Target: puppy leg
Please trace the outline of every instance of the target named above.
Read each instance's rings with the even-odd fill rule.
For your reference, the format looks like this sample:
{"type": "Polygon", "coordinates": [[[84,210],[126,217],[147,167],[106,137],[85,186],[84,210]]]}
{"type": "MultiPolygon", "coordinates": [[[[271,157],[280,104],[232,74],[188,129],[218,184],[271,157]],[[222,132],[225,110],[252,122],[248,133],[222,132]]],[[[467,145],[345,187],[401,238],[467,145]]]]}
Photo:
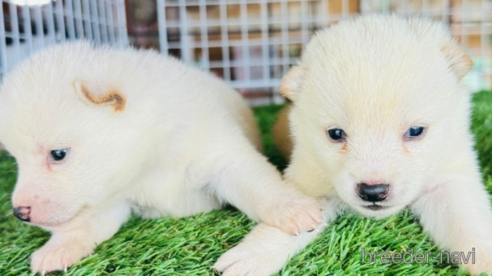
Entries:
{"type": "MultiPolygon", "coordinates": [[[[315,231],[301,234],[297,236],[289,235],[275,227],[270,226],[262,223],[255,227],[244,239],[240,244],[224,253],[217,261],[212,268],[224,273],[223,276],[241,276],[245,275],[266,276],[270,275],[279,271],[291,257],[304,248],[320,234],[328,224],[320,225],[315,231]]],[[[336,205],[327,202],[323,216],[327,224],[336,219],[337,214],[336,205]]]]}
{"type": "Polygon", "coordinates": [[[279,228],[291,234],[294,234],[311,230],[322,221],[320,204],[313,198],[307,197],[293,187],[285,184],[282,180],[279,171],[257,152],[252,150],[247,152],[243,152],[236,154],[232,160],[228,160],[220,169],[219,175],[214,187],[215,192],[219,199],[230,203],[235,206],[254,220],[260,221],[279,228]]]}
{"type": "Polygon", "coordinates": [[[91,254],[96,246],[98,244],[110,238],[117,232],[120,227],[128,218],[130,214],[130,207],[125,203],[103,212],[92,218],[76,225],[68,225],[63,229],[53,231],[50,240],[42,247],[31,255],[31,268],[33,272],[45,273],[58,270],[65,270],[79,260],[91,254]]]}
{"type": "MultiPolygon", "coordinates": [[[[424,192],[423,196],[416,201],[412,207],[413,211],[420,216],[420,220],[425,230],[429,232],[434,240],[443,248],[451,252],[463,252],[465,257],[471,252],[475,251],[475,264],[473,264],[471,257],[467,264],[461,259],[463,266],[473,274],[478,274],[482,272],[492,273],[492,214],[488,195],[485,190],[480,180],[480,176],[475,176],[477,172],[470,172],[469,176],[457,176],[433,187],[424,192]]],[[[445,257],[442,261],[446,261],[445,257]]]]}

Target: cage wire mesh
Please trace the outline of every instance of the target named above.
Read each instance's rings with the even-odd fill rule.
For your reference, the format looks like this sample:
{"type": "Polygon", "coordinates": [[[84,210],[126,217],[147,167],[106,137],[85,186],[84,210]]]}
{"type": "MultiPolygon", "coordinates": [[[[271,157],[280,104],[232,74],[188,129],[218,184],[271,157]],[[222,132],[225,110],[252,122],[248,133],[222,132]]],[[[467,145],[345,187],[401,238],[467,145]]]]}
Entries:
{"type": "Polygon", "coordinates": [[[68,40],[83,39],[91,41],[97,45],[104,44],[119,45],[123,46],[128,44],[124,0],[4,0],[0,0],[0,81],[8,71],[14,67],[20,61],[36,51],[50,45],[68,40]]]}
{"type": "Polygon", "coordinates": [[[265,0],[157,0],[160,50],[164,53],[168,53],[182,59],[186,63],[196,65],[221,77],[244,94],[253,105],[283,101],[274,91],[279,85],[281,78],[298,59],[305,44],[317,29],[329,26],[342,19],[350,18],[360,14],[378,13],[397,13],[405,16],[416,15],[423,15],[447,22],[455,36],[471,56],[474,62],[474,67],[464,80],[473,90],[492,89],[492,0],[305,0],[297,1],[285,0],[281,1],[265,0]]]}

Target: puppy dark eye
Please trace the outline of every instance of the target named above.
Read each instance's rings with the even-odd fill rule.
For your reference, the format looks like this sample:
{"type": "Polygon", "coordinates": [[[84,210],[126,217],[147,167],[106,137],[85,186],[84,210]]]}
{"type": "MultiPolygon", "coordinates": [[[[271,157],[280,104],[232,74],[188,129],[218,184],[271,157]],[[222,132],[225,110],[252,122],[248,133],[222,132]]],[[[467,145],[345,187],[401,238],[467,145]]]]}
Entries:
{"type": "Polygon", "coordinates": [[[346,138],[346,134],[345,133],[342,129],[334,128],[333,129],[329,129],[327,132],[327,135],[334,141],[338,141],[336,142],[342,141],[346,138]]]}
{"type": "Polygon", "coordinates": [[[52,150],[50,154],[51,154],[52,159],[55,161],[61,161],[65,158],[67,153],[67,149],[62,149],[58,150],[52,150]]]}
{"type": "Polygon", "coordinates": [[[424,133],[425,129],[424,127],[418,126],[414,126],[410,128],[409,128],[405,134],[405,137],[410,138],[416,138],[420,136],[424,133]]]}

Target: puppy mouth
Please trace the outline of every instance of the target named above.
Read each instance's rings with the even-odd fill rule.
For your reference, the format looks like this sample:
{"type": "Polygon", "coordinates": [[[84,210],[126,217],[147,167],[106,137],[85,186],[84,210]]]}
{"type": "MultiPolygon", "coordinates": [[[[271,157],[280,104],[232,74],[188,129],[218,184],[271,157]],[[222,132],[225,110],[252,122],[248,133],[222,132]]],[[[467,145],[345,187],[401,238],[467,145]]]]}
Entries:
{"type": "Polygon", "coordinates": [[[377,211],[389,208],[389,206],[385,206],[376,204],[375,203],[371,205],[366,205],[361,207],[363,207],[370,210],[375,211],[377,211]]]}
{"type": "Polygon", "coordinates": [[[85,204],[77,211],[74,215],[67,219],[62,221],[49,222],[39,223],[30,223],[32,224],[49,229],[53,229],[57,228],[62,227],[72,222],[78,218],[82,217],[87,211],[89,206],[85,204]]]}

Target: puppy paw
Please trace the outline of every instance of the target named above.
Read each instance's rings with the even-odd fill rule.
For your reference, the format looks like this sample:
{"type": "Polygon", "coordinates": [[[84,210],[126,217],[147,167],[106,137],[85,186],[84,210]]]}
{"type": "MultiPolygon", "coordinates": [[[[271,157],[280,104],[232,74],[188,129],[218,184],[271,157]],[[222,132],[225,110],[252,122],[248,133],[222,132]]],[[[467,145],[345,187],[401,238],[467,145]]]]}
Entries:
{"type": "Polygon", "coordinates": [[[322,207],[316,199],[301,195],[294,198],[285,199],[272,206],[268,211],[268,217],[263,220],[265,223],[278,228],[292,235],[297,235],[303,232],[309,232],[317,230],[318,225],[323,222],[322,211],[322,207]]]}
{"type": "Polygon", "coordinates": [[[481,252],[477,252],[477,259],[473,264],[471,260],[466,264],[464,264],[464,268],[472,275],[480,275],[484,273],[486,273],[486,275],[492,275],[492,255],[487,255],[491,257],[479,256],[478,257],[478,253],[482,253],[481,252]]]}
{"type": "Polygon", "coordinates": [[[85,244],[76,241],[66,242],[67,243],[58,244],[49,242],[31,255],[31,270],[42,275],[49,272],[56,271],[65,271],[78,260],[91,254],[94,246],[85,244]]]}
{"type": "Polygon", "coordinates": [[[231,249],[222,255],[212,267],[212,269],[222,272],[222,276],[241,276],[245,275],[268,276],[279,271],[288,259],[281,254],[272,254],[272,252],[266,252],[256,246],[249,245],[246,243],[242,243],[231,249]]]}
{"type": "Polygon", "coordinates": [[[467,271],[470,272],[471,275],[481,275],[484,273],[487,275],[492,275],[492,261],[487,264],[469,264],[464,266],[467,271]]]}

